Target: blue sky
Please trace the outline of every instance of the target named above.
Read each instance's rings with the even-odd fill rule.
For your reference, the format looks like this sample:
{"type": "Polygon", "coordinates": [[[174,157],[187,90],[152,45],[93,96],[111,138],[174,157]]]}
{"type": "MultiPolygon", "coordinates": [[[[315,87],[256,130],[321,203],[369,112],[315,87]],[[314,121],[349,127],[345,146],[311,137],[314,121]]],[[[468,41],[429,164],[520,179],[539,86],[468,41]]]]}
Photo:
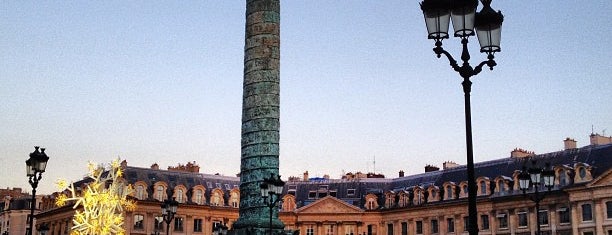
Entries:
{"type": "MultiPolygon", "coordinates": [[[[29,189],[23,163],[35,145],[46,147],[51,159],[40,186],[42,192],[52,192],[55,179],[77,180],[85,174],[87,161],[108,162],[117,157],[127,160],[129,165],[145,167],[157,162],[161,167],[194,161],[202,167],[201,172],[233,175],[239,172],[245,1],[200,1],[184,2],[140,1],[64,2],[3,1],[0,6],[0,188],[19,187],[29,189]]],[[[437,59],[432,51],[433,41],[427,40],[423,17],[416,1],[296,1],[281,2],[281,172],[283,176],[299,176],[306,170],[317,176],[327,174],[337,179],[344,172],[373,171],[376,157],[376,171],[395,178],[400,169],[409,174],[421,173],[426,164],[441,165],[445,160],[465,164],[465,134],[463,96],[460,77],[450,67],[446,58],[437,59]]],[[[502,51],[495,56],[498,64],[493,71],[485,70],[473,79],[472,110],[475,158],[476,162],[507,157],[515,146],[540,153],[562,150],[565,137],[575,138],[580,146],[587,145],[590,131],[612,133],[611,80],[612,64],[610,60],[612,5],[609,1],[565,1],[554,4],[544,1],[497,1],[492,6],[506,15],[502,35],[502,51]]],[[[459,39],[444,40],[444,47],[458,59],[460,50],[459,39]]],[[[472,65],[486,58],[478,52],[477,39],[471,38],[472,65]]]]}

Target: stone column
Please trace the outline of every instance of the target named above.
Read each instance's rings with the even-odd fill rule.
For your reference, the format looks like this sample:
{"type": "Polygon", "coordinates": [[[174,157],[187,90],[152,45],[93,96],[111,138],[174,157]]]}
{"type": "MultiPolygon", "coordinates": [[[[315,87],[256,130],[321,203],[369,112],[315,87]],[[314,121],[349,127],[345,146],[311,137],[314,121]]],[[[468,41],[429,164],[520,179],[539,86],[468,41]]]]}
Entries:
{"type": "MultiPolygon", "coordinates": [[[[264,203],[260,195],[260,186],[264,178],[268,178],[272,175],[278,176],[279,158],[279,116],[280,46],[280,0],[246,0],[246,17],[243,92],[241,152],[240,191],[240,203],[239,218],[234,224],[235,234],[266,234],[269,227],[269,209],[264,203]]],[[[272,215],[272,228],[278,231],[284,228],[283,224],[278,218],[278,214],[275,209],[272,215]]]]}

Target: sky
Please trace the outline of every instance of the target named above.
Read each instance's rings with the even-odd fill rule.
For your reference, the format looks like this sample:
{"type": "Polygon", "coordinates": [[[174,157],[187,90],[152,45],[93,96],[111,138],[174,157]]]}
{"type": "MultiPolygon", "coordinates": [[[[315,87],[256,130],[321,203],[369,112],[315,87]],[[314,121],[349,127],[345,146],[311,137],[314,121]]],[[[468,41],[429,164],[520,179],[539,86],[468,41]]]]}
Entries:
{"type": "MultiPolygon", "coordinates": [[[[130,166],[147,167],[156,162],[162,168],[195,161],[204,173],[233,176],[239,172],[245,12],[245,1],[196,1],[0,1],[0,188],[22,187],[26,192],[31,189],[25,174],[25,161],[36,146],[45,147],[50,160],[39,186],[39,193],[55,192],[54,182],[60,178],[76,181],[85,176],[87,162],[108,163],[117,158],[125,159],[130,166]]],[[[419,1],[396,0],[374,1],[357,0],[353,1],[292,0],[281,2],[281,84],[280,173],[285,179],[309,171],[311,177],[327,174],[336,179],[349,172],[376,172],[395,178],[401,169],[408,175],[422,173],[426,164],[440,166],[447,160],[466,165],[464,103],[460,76],[451,69],[446,58],[437,59],[432,50],[435,42],[428,40],[419,1]]],[[[493,71],[486,69],[472,79],[472,116],[475,162],[509,157],[514,147],[542,153],[562,150],[565,137],[574,138],[581,147],[589,144],[589,135],[593,132],[609,136],[612,132],[612,63],[610,59],[612,3],[604,0],[580,1],[496,1],[491,6],[505,15],[502,31],[502,51],[496,54],[497,65],[493,71]]],[[[476,65],[487,57],[479,52],[476,38],[470,38],[471,65],[476,65]]],[[[460,39],[444,39],[444,48],[459,60],[460,39]]]]}

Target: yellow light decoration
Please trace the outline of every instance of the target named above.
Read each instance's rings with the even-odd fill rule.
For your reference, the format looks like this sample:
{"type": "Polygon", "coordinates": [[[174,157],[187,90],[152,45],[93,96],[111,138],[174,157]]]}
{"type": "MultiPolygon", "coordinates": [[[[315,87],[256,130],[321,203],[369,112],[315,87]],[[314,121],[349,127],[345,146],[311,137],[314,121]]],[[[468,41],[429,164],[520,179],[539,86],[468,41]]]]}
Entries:
{"type": "Polygon", "coordinates": [[[58,196],[55,202],[57,206],[64,206],[69,201],[74,201],[73,209],[77,209],[79,206],[83,209],[78,209],[73,217],[73,224],[70,235],[87,235],[110,234],[124,235],[125,231],[122,226],[124,221],[123,211],[132,211],[136,209],[136,205],[135,201],[127,199],[127,196],[133,192],[133,187],[130,185],[125,185],[122,179],[123,173],[119,159],[115,159],[110,165],[108,171],[104,166],[95,164],[91,162],[86,165],[89,171],[88,177],[94,180],[88,184],[84,192],[76,192],[73,184],[68,185],[65,180],[58,180],[56,183],[58,188],[65,192],[58,196]]]}

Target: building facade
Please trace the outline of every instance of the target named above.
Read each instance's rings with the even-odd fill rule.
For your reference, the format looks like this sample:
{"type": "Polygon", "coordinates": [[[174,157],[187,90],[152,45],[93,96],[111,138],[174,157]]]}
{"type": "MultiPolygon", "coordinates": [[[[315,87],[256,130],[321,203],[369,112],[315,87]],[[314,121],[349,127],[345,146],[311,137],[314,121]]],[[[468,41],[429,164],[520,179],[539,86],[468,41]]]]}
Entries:
{"type": "MultiPolygon", "coordinates": [[[[606,138],[591,138],[591,145],[577,148],[574,140],[565,139],[565,150],[542,154],[516,149],[508,157],[475,164],[478,189],[478,223],[480,234],[534,234],[537,229],[536,212],[540,217],[542,234],[612,235],[612,144],[605,142],[606,138]],[[529,167],[533,160],[539,165],[550,164],[555,173],[554,187],[548,192],[543,186],[540,191],[546,191],[546,196],[540,203],[540,210],[535,212],[535,203],[524,196],[518,185],[518,175],[523,166],[529,167]]],[[[360,174],[351,174],[342,179],[310,178],[306,175],[303,179],[292,178],[285,186],[282,206],[278,208],[280,220],[284,222],[286,230],[299,230],[302,235],[365,235],[467,234],[467,187],[465,166],[448,162],[440,169],[429,166],[426,173],[405,176],[401,171],[398,178],[369,178],[360,174]]],[[[133,185],[135,190],[133,196],[138,204],[136,211],[125,213],[125,227],[128,234],[148,234],[165,233],[166,226],[161,218],[161,205],[164,199],[175,198],[179,203],[176,219],[170,224],[170,234],[212,234],[217,224],[225,224],[231,229],[238,216],[240,197],[239,178],[201,173],[193,171],[175,171],[161,170],[155,165],[150,168],[142,168],[125,165],[125,182],[133,185]]],[[[47,234],[67,234],[74,211],[71,206],[54,207],[52,195],[44,198],[41,212],[37,217],[37,224],[44,223],[52,229],[47,234]]]]}

